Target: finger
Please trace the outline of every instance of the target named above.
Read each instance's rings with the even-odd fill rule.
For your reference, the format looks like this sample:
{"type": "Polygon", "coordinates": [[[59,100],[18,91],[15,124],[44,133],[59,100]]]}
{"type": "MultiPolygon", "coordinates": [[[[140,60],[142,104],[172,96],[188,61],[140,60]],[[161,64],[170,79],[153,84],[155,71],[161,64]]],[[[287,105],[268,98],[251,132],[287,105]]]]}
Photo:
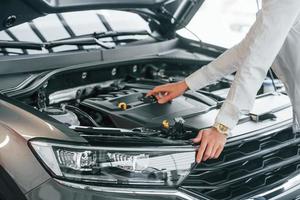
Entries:
{"type": "Polygon", "coordinates": [[[206,161],[211,155],[213,148],[214,144],[208,143],[208,144],[204,153],[203,157],[203,161],[206,161]]]}
{"type": "Polygon", "coordinates": [[[160,92],[156,94],[155,95],[155,96],[157,100],[161,99],[165,96],[169,94],[166,92],[160,92]]]}
{"type": "Polygon", "coordinates": [[[209,158],[212,159],[214,159],[219,146],[215,144],[212,150],[211,154],[209,158]]]}
{"type": "Polygon", "coordinates": [[[224,146],[220,146],[217,151],[215,157],[218,158],[219,158],[219,157],[222,152],[224,148],[224,146]]]}
{"type": "Polygon", "coordinates": [[[156,87],[150,91],[146,94],[146,97],[150,96],[155,95],[163,91],[163,87],[159,86],[157,87],[156,87]]]}
{"type": "Polygon", "coordinates": [[[169,93],[171,94],[168,94],[164,96],[162,96],[159,100],[158,98],[158,103],[161,104],[162,104],[166,103],[170,101],[176,97],[173,93],[169,93]]]}
{"type": "Polygon", "coordinates": [[[146,94],[146,96],[157,95],[155,94],[161,93],[162,93],[162,94],[170,91],[170,87],[167,85],[160,85],[162,86],[158,86],[153,89],[146,94]]]}
{"type": "Polygon", "coordinates": [[[156,95],[156,90],[154,89],[150,91],[146,94],[146,97],[153,96],[151,95],[156,95]]]}
{"type": "Polygon", "coordinates": [[[203,141],[202,141],[197,154],[196,158],[196,162],[199,163],[202,161],[203,155],[207,146],[207,141],[205,140],[203,141]]]}
{"type": "Polygon", "coordinates": [[[214,159],[217,159],[219,157],[218,154],[221,150],[221,146],[218,146],[213,156],[214,159]]]}
{"type": "Polygon", "coordinates": [[[157,94],[155,95],[154,95],[157,100],[158,100],[162,97],[161,96],[157,94]]]}
{"type": "Polygon", "coordinates": [[[197,136],[197,137],[192,140],[194,144],[195,143],[200,143],[201,139],[202,139],[203,131],[204,130],[200,130],[197,136]]]}

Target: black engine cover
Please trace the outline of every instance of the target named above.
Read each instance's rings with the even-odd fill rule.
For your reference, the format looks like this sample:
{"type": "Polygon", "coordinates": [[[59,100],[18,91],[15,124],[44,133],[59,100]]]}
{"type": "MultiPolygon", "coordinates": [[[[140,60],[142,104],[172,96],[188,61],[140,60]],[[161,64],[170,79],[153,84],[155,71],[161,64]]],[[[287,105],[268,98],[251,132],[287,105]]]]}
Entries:
{"type": "MultiPolygon", "coordinates": [[[[203,128],[211,125],[214,116],[204,118],[203,114],[216,109],[216,102],[208,97],[196,92],[188,92],[183,96],[177,98],[166,104],[159,104],[152,98],[145,98],[145,94],[149,91],[142,89],[129,89],[103,95],[99,95],[95,98],[86,99],[81,102],[81,106],[87,107],[91,109],[99,112],[109,117],[116,127],[129,128],[142,127],[161,127],[164,120],[168,120],[170,124],[174,123],[174,119],[179,117],[189,121],[197,117],[200,123],[192,123],[197,125],[189,128],[203,128]]],[[[185,125],[189,126],[190,122],[185,125]]]]}

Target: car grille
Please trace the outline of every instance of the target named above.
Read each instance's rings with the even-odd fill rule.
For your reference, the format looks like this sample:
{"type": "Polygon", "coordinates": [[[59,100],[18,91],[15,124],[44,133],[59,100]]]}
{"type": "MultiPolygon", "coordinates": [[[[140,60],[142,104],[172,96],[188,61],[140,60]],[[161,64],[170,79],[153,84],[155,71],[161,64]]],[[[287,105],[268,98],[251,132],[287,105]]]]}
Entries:
{"type": "Polygon", "coordinates": [[[292,176],[299,172],[300,166],[300,133],[293,133],[291,129],[287,129],[267,136],[262,136],[233,144],[229,144],[224,150],[219,159],[207,161],[196,166],[181,185],[183,189],[196,196],[203,196],[214,200],[240,199],[251,196],[259,192],[266,191],[272,187],[282,183],[292,176]]]}

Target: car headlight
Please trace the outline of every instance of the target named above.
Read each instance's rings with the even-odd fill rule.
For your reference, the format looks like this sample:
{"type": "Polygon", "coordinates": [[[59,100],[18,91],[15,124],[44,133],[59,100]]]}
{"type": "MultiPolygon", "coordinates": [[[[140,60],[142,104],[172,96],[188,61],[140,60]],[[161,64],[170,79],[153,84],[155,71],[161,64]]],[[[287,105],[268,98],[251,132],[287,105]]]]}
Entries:
{"type": "Polygon", "coordinates": [[[161,146],[157,147],[99,147],[85,146],[69,145],[40,141],[31,141],[30,143],[33,149],[47,169],[48,168],[55,177],[75,181],[94,182],[106,184],[146,185],[175,186],[182,181],[189,172],[195,160],[195,150],[191,147],[165,147],[161,146]]]}

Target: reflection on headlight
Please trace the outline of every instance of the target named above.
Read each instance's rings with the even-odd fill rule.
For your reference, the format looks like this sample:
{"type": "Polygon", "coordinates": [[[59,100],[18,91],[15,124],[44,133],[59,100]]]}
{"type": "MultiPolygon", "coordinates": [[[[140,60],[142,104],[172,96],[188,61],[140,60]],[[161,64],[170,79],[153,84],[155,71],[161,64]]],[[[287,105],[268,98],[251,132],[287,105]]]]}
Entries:
{"type": "Polygon", "coordinates": [[[145,154],[130,155],[126,154],[114,153],[109,153],[108,151],[107,155],[110,161],[109,163],[103,163],[102,166],[105,166],[105,164],[108,166],[112,166],[121,168],[125,170],[134,171],[141,171],[147,169],[149,165],[149,155],[145,154]]]}

